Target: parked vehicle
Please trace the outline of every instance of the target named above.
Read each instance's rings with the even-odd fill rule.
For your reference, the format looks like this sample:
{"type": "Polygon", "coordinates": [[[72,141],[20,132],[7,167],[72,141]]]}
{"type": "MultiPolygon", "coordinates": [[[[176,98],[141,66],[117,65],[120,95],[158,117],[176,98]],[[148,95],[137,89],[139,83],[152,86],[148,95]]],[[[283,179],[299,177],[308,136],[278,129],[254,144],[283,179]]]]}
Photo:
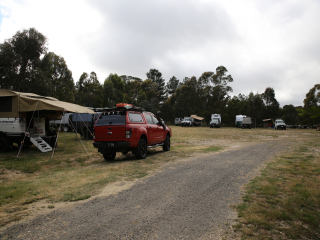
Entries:
{"type": "Polygon", "coordinates": [[[192,117],[184,117],[183,121],[181,123],[181,127],[192,127],[193,125],[194,120],[193,119],[192,117]]]}
{"type": "Polygon", "coordinates": [[[71,115],[71,119],[70,119],[72,124],[72,128],[84,138],[82,139],[88,140],[93,139],[93,128],[96,121],[101,113],[101,112],[90,114],[92,113],[75,113],[71,115]]]}
{"type": "MultiPolygon", "coordinates": [[[[0,152],[4,152],[12,147],[15,142],[18,146],[29,145],[33,144],[42,152],[52,151],[52,147],[56,147],[56,142],[57,132],[49,128],[49,121],[54,120],[61,119],[63,112],[85,112],[89,113],[94,111],[75,104],[63,102],[55,98],[42,96],[32,93],[17,92],[5,89],[0,89],[0,152]]],[[[21,147],[19,151],[20,154],[21,147]]]]}
{"type": "Polygon", "coordinates": [[[147,155],[147,148],[162,146],[164,151],[170,151],[170,139],[172,135],[172,131],[170,127],[166,126],[159,116],[149,112],[145,112],[140,108],[123,106],[105,110],[100,115],[94,127],[94,141],[93,145],[103,156],[105,160],[112,160],[116,157],[116,152],[122,152],[124,155],[130,151],[139,159],[144,159],[147,155]]]}
{"type": "Polygon", "coordinates": [[[221,127],[221,123],[219,119],[217,118],[213,118],[215,119],[211,119],[210,124],[210,128],[217,127],[215,128],[220,128],[221,127]]]}
{"type": "Polygon", "coordinates": [[[285,130],[286,130],[286,126],[285,122],[281,119],[276,119],[274,123],[275,129],[276,130],[280,129],[285,130]]]}
{"type": "Polygon", "coordinates": [[[175,121],[175,125],[177,126],[182,124],[180,123],[184,120],[180,118],[176,118],[175,121]]]}
{"type": "Polygon", "coordinates": [[[252,122],[251,117],[243,117],[242,124],[241,125],[242,129],[247,128],[251,129],[252,122]]]}
{"type": "Polygon", "coordinates": [[[216,127],[219,128],[221,127],[221,114],[212,114],[211,116],[211,120],[209,126],[210,124],[210,128],[216,127]]]}
{"type": "Polygon", "coordinates": [[[58,131],[64,130],[62,131],[67,132],[71,130],[72,130],[72,125],[71,127],[69,119],[72,118],[72,114],[74,113],[66,113],[62,116],[61,120],[53,120],[49,121],[50,127],[52,127],[58,129],[60,130],[58,131]]]}
{"type": "Polygon", "coordinates": [[[236,115],[235,118],[235,126],[237,127],[241,127],[242,125],[243,118],[247,116],[245,115],[236,115]]]}
{"type": "Polygon", "coordinates": [[[19,147],[22,144],[27,145],[31,145],[33,144],[37,146],[41,152],[51,151],[55,145],[56,141],[56,132],[49,130],[49,121],[47,117],[35,118],[31,119],[30,113],[27,118],[0,118],[0,152],[4,152],[12,147],[13,143],[17,143],[19,147]],[[30,131],[26,132],[26,131],[28,126],[30,131]]]}

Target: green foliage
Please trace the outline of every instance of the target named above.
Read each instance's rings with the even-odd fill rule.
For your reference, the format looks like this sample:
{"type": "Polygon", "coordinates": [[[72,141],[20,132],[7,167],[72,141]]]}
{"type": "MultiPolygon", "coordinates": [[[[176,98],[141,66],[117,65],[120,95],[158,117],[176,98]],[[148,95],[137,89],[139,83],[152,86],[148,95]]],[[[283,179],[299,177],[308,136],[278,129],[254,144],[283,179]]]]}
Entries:
{"type": "Polygon", "coordinates": [[[103,90],[102,86],[98,80],[97,76],[95,72],[91,72],[89,76],[87,73],[83,73],[80,77],[79,81],[76,84],[77,91],[76,92],[76,103],[88,107],[103,107],[104,102],[103,98],[103,90]]]}
{"type": "Polygon", "coordinates": [[[178,79],[174,76],[171,78],[170,79],[166,86],[166,90],[168,94],[173,95],[171,94],[175,93],[176,89],[178,88],[180,84],[178,79]]]}
{"type": "Polygon", "coordinates": [[[285,122],[287,124],[292,125],[296,124],[299,120],[298,110],[291,104],[289,105],[285,105],[283,108],[283,114],[282,118],[285,122]]]}
{"type": "Polygon", "coordinates": [[[0,80],[1,78],[0,88],[11,89],[15,91],[24,91],[26,92],[32,89],[34,93],[41,93],[42,87],[39,83],[42,79],[36,78],[38,69],[41,62],[39,57],[47,52],[47,38],[42,34],[32,27],[28,30],[18,31],[11,39],[7,40],[2,44],[0,44],[0,80]]]}
{"type": "Polygon", "coordinates": [[[163,103],[160,109],[161,113],[161,118],[168,122],[171,122],[169,123],[174,124],[174,120],[175,110],[174,106],[170,103],[170,99],[169,99],[163,103]]]}
{"type": "Polygon", "coordinates": [[[268,87],[262,95],[261,95],[264,102],[266,106],[266,116],[268,116],[268,118],[272,118],[275,119],[279,117],[280,111],[280,105],[278,101],[276,100],[275,96],[275,92],[273,88],[269,87],[268,87]]]}
{"type": "Polygon", "coordinates": [[[149,72],[146,73],[147,78],[149,79],[153,82],[157,84],[156,95],[160,102],[164,101],[165,99],[166,90],[165,89],[165,81],[162,76],[162,73],[160,72],[156,69],[150,69],[149,72]]]}
{"type": "Polygon", "coordinates": [[[39,73],[39,77],[36,79],[44,79],[48,84],[48,89],[45,91],[48,93],[43,95],[49,95],[54,97],[62,101],[71,102],[75,102],[74,95],[75,88],[74,83],[72,76],[72,72],[68,68],[64,58],[57,55],[52,52],[49,52],[42,58],[39,73]]]}
{"type": "Polygon", "coordinates": [[[319,106],[320,102],[320,84],[315,84],[313,88],[312,87],[306,95],[306,98],[304,100],[304,108],[316,107],[319,106]]]}

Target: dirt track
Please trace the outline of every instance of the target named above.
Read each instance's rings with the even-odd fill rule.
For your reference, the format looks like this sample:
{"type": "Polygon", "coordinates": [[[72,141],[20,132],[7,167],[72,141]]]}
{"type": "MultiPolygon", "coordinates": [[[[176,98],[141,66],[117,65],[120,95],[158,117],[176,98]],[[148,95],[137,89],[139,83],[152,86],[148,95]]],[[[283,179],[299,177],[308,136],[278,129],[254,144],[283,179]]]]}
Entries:
{"type": "Polygon", "coordinates": [[[136,182],[132,187],[117,194],[106,197],[98,197],[86,202],[59,209],[45,215],[39,216],[28,222],[16,224],[0,233],[0,239],[221,239],[236,217],[236,212],[230,207],[240,201],[240,187],[256,174],[263,163],[285,148],[286,144],[282,141],[261,143],[240,149],[183,160],[168,164],[162,170],[136,182]]]}

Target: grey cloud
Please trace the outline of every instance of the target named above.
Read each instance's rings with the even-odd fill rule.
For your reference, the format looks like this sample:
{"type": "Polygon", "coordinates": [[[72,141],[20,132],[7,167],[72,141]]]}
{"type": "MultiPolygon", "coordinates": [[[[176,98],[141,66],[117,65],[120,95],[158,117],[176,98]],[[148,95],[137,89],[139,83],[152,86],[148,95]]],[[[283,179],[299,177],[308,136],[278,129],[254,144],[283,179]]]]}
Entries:
{"type": "MultiPolygon", "coordinates": [[[[256,22],[251,26],[246,26],[228,12],[224,6],[216,1],[194,1],[188,0],[166,1],[147,1],[143,0],[131,1],[94,1],[87,2],[100,13],[104,18],[103,26],[94,43],[86,50],[91,62],[105,76],[99,76],[101,81],[110,73],[114,73],[130,75],[146,79],[145,73],[151,68],[156,68],[163,73],[164,78],[168,81],[173,75],[181,80],[185,77],[199,76],[206,71],[215,71],[216,67],[224,65],[235,80],[231,85],[235,95],[240,93],[247,94],[251,91],[263,93],[266,87],[273,87],[281,106],[288,104],[301,105],[308,90],[318,81],[320,57],[320,35],[318,30],[319,14],[315,14],[320,8],[320,4],[312,0],[307,3],[301,2],[273,1],[260,1],[253,4],[262,17],[263,24],[256,22]],[[251,35],[262,34],[258,39],[265,40],[264,43],[253,42],[240,32],[244,27],[251,35]],[[262,26],[270,28],[262,30],[262,26]]],[[[250,14],[244,5],[238,12],[245,16],[250,14]]]]}
{"type": "MultiPolygon", "coordinates": [[[[145,77],[144,73],[151,68],[157,68],[156,63],[161,63],[172,74],[168,74],[167,78],[171,75],[179,74],[178,69],[184,70],[190,66],[179,67],[180,62],[172,65],[168,56],[190,51],[194,51],[198,48],[200,49],[207,44],[217,44],[221,41],[234,41],[237,37],[233,25],[225,11],[216,4],[199,4],[193,1],[143,1],[114,1],[102,2],[100,1],[90,2],[105,18],[105,23],[101,34],[96,44],[96,50],[92,58],[95,64],[107,66],[111,69],[140,77],[144,79],[145,77]]],[[[179,75],[185,75],[189,73],[186,72],[179,75]]],[[[163,72],[163,68],[158,70],[163,72]]]]}

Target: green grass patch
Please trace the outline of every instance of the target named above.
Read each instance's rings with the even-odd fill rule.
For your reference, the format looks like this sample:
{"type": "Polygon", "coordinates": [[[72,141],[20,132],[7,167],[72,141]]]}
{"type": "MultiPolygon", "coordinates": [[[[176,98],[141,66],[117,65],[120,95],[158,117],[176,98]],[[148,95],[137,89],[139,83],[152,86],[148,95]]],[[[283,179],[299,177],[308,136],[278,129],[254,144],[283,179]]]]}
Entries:
{"type": "Polygon", "coordinates": [[[282,156],[267,165],[267,167],[262,171],[261,176],[254,178],[246,187],[246,193],[243,197],[243,202],[236,207],[238,212],[239,222],[234,228],[242,233],[242,239],[319,239],[320,213],[320,178],[319,174],[320,166],[320,159],[319,155],[305,155],[310,149],[310,145],[298,147],[295,151],[288,155],[282,156]]]}
{"type": "Polygon", "coordinates": [[[214,152],[219,151],[223,149],[222,147],[212,146],[209,147],[204,149],[205,152],[214,152]]]}

